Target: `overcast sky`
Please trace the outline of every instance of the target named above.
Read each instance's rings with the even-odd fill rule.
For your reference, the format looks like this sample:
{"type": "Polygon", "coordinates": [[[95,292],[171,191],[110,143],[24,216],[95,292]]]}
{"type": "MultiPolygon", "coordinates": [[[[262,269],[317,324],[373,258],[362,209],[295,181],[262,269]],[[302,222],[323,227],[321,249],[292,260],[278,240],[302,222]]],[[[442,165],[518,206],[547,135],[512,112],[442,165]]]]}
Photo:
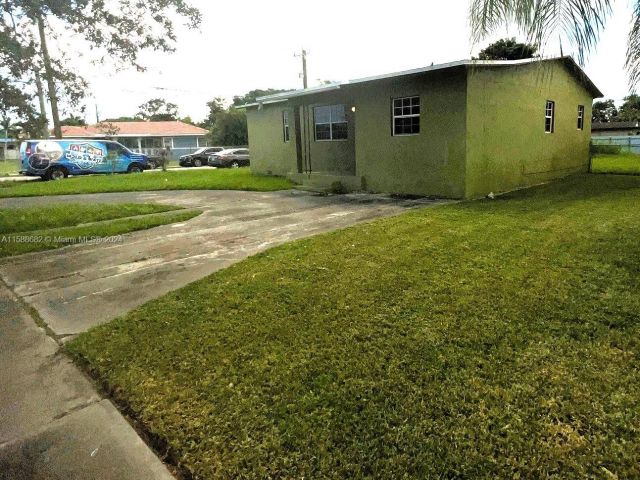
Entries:
{"type": "MultiPolygon", "coordinates": [[[[141,58],[148,71],[141,74],[132,70],[114,73],[108,68],[78,64],[91,84],[91,97],[87,102],[87,121],[94,122],[96,103],[102,118],[135,115],[138,105],[153,97],[161,97],[179,105],[179,113],[198,121],[206,117],[206,101],[218,96],[230,98],[256,88],[301,88],[300,60],[293,55],[303,47],[309,51],[308,62],[309,84],[314,85],[321,80],[345,80],[469,58],[493,39],[476,46],[471,45],[468,24],[468,1],[404,0],[400,2],[332,0],[321,2],[301,0],[232,1],[190,0],[202,13],[201,31],[178,30],[177,50],[173,54],[147,53],[141,58]]],[[[629,92],[623,68],[631,9],[628,0],[619,0],[596,52],[589,59],[585,67],[587,73],[608,98],[620,100],[629,92]]],[[[559,41],[547,46],[544,55],[559,54],[559,41]]],[[[518,31],[501,31],[493,40],[506,35],[517,36],[518,31]]],[[[571,46],[564,44],[564,54],[571,53],[571,46]]]]}

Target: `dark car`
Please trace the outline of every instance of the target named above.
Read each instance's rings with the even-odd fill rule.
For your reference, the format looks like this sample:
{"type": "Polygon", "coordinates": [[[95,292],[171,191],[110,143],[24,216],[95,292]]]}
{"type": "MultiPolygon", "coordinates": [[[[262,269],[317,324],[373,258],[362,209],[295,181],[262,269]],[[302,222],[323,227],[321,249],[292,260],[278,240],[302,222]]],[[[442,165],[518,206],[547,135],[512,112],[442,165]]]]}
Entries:
{"type": "Polygon", "coordinates": [[[190,154],[179,157],[179,165],[184,167],[191,166],[199,167],[207,164],[208,158],[209,156],[224,150],[224,147],[205,147],[201,148],[190,154]]]}
{"type": "Polygon", "coordinates": [[[235,149],[229,149],[223,150],[215,154],[209,156],[208,162],[209,166],[236,168],[243,166],[250,166],[250,159],[249,150],[246,148],[237,148],[235,149]]]}

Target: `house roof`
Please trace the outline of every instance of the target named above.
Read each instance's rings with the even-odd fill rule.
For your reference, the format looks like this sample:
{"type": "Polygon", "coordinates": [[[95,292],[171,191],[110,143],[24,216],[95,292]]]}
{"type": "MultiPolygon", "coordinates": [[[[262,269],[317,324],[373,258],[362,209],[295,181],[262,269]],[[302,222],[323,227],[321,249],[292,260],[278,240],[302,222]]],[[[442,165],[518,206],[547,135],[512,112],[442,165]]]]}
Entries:
{"type": "Polygon", "coordinates": [[[604,97],[602,93],[589,78],[572,57],[568,56],[563,57],[537,58],[510,61],[482,60],[463,60],[440,64],[392,73],[324,85],[300,90],[295,90],[257,98],[256,102],[243,105],[237,108],[258,106],[262,104],[278,103],[285,102],[292,98],[340,89],[345,86],[424,73],[464,67],[489,68],[496,68],[530,64],[540,62],[561,61],[584,87],[596,98],[604,97]]]}
{"type": "MultiPolygon", "coordinates": [[[[108,122],[110,126],[113,125],[118,129],[118,133],[112,136],[119,137],[165,137],[188,136],[203,136],[209,132],[205,129],[184,123],[180,121],[142,121],[140,122],[108,122]]],[[[98,125],[90,125],[85,127],[79,126],[62,126],[62,138],[105,137],[104,129],[100,129],[98,125]]]]}
{"type": "Polygon", "coordinates": [[[615,130],[621,130],[636,129],[640,127],[639,122],[635,121],[630,122],[592,122],[592,131],[615,130]]]}

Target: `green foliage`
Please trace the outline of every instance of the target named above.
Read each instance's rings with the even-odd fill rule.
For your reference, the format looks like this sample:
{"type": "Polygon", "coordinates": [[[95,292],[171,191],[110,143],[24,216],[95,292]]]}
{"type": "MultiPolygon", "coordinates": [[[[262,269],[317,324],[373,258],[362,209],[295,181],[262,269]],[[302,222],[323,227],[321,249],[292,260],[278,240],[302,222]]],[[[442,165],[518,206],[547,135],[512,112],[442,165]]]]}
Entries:
{"type": "Polygon", "coordinates": [[[618,117],[619,121],[640,121],[640,96],[636,94],[631,94],[624,98],[624,101],[620,108],[618,117]]]}
{"type": "Polygon", "coordinates": [[[592,143],[590,150],[592,155],[603,154],[620,154],[623,148],[619,145],[610,145],[596,144],[592,143]]]}
{"type": "Polygon", "coordinates": [[[187,211],[174,207],[151,204],[99,205],[88,205],[66,204],[61,206],[0,209],[0,257],[5,257],[38,251],[54,249],[70,245],[84,237],[106,237],[113,236],[175,222],[185,221],[198,215],[200,211],[191,210],[187,211]],[[30,240],[24,241],[27,236],[30,240]]]}
{"type": "MultiPolygon", "coordinates": [[[[569,2],[558,0],[472,0],[470,11],[471,28],[474,40],[478,41],[503,28],[514,25],[527,34],[527,40],[538,48],[561,35],[568,39],[568,43],[576,49],[579,63],[584,64],[586,57],[595,47],[611,13],[612,0],[574,0],[569,2]]],[[[631,87],[635,87],[640,80],[640,0],[634,0],[628,44],[626,66],[631,87]]]]}
{"type": "Polygon", "coordinates": [[[73,115],[69,117],[62,120],[61,121],[61,125],[66,126],[87,126],[87,124],[84,118],[79,116],[77,116],[73,115]]]}
{"type": "Polygon", "coordinates": [[[196,478],[507,479],[640,478],[640,369],[639,275],[640,269],[640,177],[583,175],[499,198],[424,209],[292,243],[264,252],[154,301],[72,340],[67,347],[153,435],[165,441],[171,456],[196,478]]]}
{"type": "Polygon", "coordinates": [[[225,104],[224,106],[225,100],[221,97],[217,97],[210,101],[206,103],[209,110],[209,112],[205,120],[201,123],[201,127],[211,130],[215,124],[218,116],[226,111],[225,104]]]}
{"type": "Polygon", "coordinates": [[[250,103],[254,103],[257,98],[284,92],[288,90],[274,89],[270,88],[265,90],[260,89],[256,89],[251,91],[244,95],[240,96],[233,96],[233,106],[238,106],[250,103]]]}
{"type": "Polygon", "coordinates": [[[122,116],[120,117],[110,118],[102,120],[103,123],[124,122],[143,122],[144,120],[138,117],[122,116]]]}
{"type": "Polygon", "coordinates": [[[172,121],[178,119],[178,107],[176,104],[170,103],[161,98],[154,98],[139,106],[139,111],[136,116],[140,119],[147,121],[172,121]]]}
{"type": "Polygon", "coordinates": [[[217,113],[215,123],[212,128],[208,137],[212,145],[239,146],[248,145],[248,135],[246,115],[244,111],[232,110],[217,113]]]}
{"type": "Polygon", "coordinates": [[[515,38],[508,38],[504,39],[500,39],[479,52],[479,60],[515,60],[532,58],[536,55],[537,47],[534,45],[517,42],[515,38]]]}
{"type": "Polygon", "coordinates": [[[613,99],[607,99],[609,100],[598,101],[594,101],[592,109],[592,120],[595,122],[612,122],[617,120],[618,116],[618,110],[613,99]]]}
{"type": "Polygon", "coordinates": [[[631,153],[618,153],[601,152],[592,159],[591,168],[592,173],[620,174],[629,175],[640,175],[640,155],[631,153]]]}
{"type": "Polygon", "coordinates": [[[335,194],[339,195],[348,193],[348,189],[346,187],[342,182],[338,181],[333,181],[335,182],[332,182],[329,188],[329,192],[335,194]]]}
{"type": "Polygon", "coordinates": [[[293,184],[286,179],[278,177],[253,175],[247,167],[238,169],[216,169],[195,171],[181,170],[163,172],[157,171],[135,175],[129,174],[101,175],[82,177],[71,177],[61,181],[49,182],[0,182],[0,197],[15,197],[49,195],[64,195],[86,193],[168,190],[232,190],[273,191],[290,189],[293,184]]]}

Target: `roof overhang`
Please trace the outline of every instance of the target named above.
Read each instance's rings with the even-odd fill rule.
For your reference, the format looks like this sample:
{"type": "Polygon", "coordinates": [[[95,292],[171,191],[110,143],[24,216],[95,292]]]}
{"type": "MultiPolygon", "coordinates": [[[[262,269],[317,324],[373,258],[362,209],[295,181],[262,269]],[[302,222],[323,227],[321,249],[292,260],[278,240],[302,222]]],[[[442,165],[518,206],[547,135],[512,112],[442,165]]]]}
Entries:
{"type": "Polygon", "coordinates": [[[293,98],[338,90],[346,86],[388,79],[458,68],[493,68],[525,65],[545,62],[562,61],[569,70],[596,99],[604,96],[573,58],[569,56],[561,57],[523,59],[514,61],[504,60],[462,60],[380,75],[367,77],[326,85],[299,90],[295,90],[257,98],[256,102],[242,105],[235,108],[249,108],[276,103],[283,103],[293,98]]]}

